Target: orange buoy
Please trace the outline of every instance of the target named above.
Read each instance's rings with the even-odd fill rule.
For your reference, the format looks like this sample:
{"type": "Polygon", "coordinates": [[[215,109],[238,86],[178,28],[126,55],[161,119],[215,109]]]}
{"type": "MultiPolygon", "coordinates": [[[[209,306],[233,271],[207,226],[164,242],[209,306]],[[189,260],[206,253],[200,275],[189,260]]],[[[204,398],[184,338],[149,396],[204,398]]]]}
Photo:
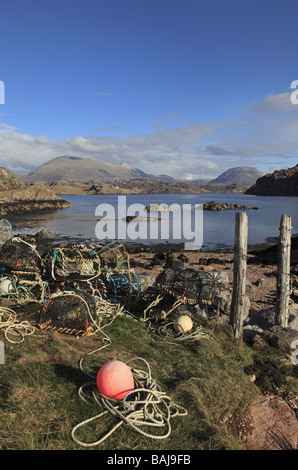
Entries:
{"type": "Polygon", "coordinates": [[[99,391],[105,396],[109,398],[121,400],[126,394],[134,389],[134,380],[133,375],[130,368],[124,363],[120,361],[116,360],[111,360],[103,365],[99,370],[97,376],[96,380],[99,391]]]}

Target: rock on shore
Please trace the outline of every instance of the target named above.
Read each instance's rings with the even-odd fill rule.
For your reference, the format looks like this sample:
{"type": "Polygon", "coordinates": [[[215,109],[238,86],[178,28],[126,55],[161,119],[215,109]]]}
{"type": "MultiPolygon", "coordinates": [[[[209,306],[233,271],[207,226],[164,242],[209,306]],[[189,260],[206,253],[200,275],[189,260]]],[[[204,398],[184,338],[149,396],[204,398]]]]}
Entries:
{"type": "Polygon", "coordinates": [[[13,214],[18,214],[29,213],[34,211],[60,209],[66,208],[71,206],[71,204],[64,200],[56,196],[54,192],[40,184],[23,184],[20,180],[14,173],[4,168],[0,168],[0,216],[5,216],[13,214]]]}

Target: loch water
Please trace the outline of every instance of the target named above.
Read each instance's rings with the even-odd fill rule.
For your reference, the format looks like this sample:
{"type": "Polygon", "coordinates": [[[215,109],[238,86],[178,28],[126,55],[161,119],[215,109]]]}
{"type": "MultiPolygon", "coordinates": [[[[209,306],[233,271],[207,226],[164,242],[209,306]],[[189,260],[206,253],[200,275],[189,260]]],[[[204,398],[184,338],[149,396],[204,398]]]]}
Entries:
{"type": "MultiPolygon", "coordinates": [[[[286,214],[292,216],[292,235],[298,234],[298,197],[284,197],[260,196],[232,193],[203,193],[199,194],[159,194],[127,195],[120,201],[124,201],[127,209],[133,204],[140,204],[145,207],[151,204],[164,204],[168,206],[176,203],[181,207],[191,207],[188,217],[193,217],[195,207],[208,201],[224,202],[245,205],[259,208],[246,210],[248,217],[248,249],[258,249],[275,244],[279,234],[280,219],[282,214],[286,214]]],[[[96,243],[100,242],[95,233],[95,228],[101,217],[95,215],[98,205],[107,204],[114,208],[117,217],[117,213],[119,200],[117,195],[65,195],[60,197],[70,202],[73,206],[65,209],[14,216],[9,218],[14,234],[23,233],[34,234],[41,230],[50,230],[54,235],[55,241],[79,242],[84,243],[96,243]]],[[[229,251],[233,249],[234,240],[235,210],[215,211],[209,211],[203,210],[203,227],[192,227],[202,231],[203,241],[203,250],[212,250],[229,251]]],[[[152,240],[147,238],[133,241],[128,238],[120,240],[126,243],[139,243],[147,245],[159,243],[183,243],[186,239],[173,239],[171,232],[169,238],[165,239],[160,238],[152,240]]],[[[161,212],[160,217],[165,216],[161,212]]]]}

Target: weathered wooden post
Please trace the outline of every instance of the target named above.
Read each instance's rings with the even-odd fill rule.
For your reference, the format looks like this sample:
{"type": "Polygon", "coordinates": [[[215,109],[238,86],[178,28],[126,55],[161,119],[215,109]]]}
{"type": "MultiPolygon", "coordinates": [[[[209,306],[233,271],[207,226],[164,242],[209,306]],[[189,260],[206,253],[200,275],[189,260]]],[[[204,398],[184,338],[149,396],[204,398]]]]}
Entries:
{"type": "Polygon", "coordinates": [[[278,247],[278,257],[277,262],[278,266],[277,283],[276,289],[277,299],[275,323],[283,327],[287,327],[288,323],[289,296],[290,294],[290,268],[291,246],[291,216],[286,215],[282,215],[280,223],[280,231],[278,247]]]}
{"type": "Polygon", "coordinates": [[[245,303],[246,287],[246,275],[247,253],[248,223],[247,213],[243,212],[236,213],[235,222],[234,260],[234,269],[233,290],[231,306],[230,319],[234,334],[235,339],[242,341],[243,337],[243,324],[245,303]]]}

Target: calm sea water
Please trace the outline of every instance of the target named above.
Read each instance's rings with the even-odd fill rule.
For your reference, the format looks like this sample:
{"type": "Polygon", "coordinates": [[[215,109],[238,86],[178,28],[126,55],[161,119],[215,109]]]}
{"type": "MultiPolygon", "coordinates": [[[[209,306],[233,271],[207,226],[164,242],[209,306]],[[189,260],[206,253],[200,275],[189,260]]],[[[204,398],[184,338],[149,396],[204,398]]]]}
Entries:
{"type": "MultiPolygon", "coordinates": [[[[208,201],[213,201],[243,204],[259,208],[257,210],[247,210],[248,220],[248,248],[252,249],[257,245],[262,246],[276,243],[276,239],[279,235],[280,215],[285,214],[292,216],[292,234],[298,234],[298,197],[270,197],[239,194],[215,194],[206,193],[202,194],[167,194],[126,195],[126,206],[138,203],[146,206],[152,204],[177,204],[181,207],[186,204],[191,204],[194,211],[195,204],[202,204],[208,201]]],[[[117,209],[118,195],[68,195],[62,197],[72,204],[71,208],[43,213],[33,214],[25,216],[16,216],[9,218],[14,234],[23,232],[33,234],[40,230],[45,229],[53,232],[56,240],[63,241],[99,242],[95,234],[95,226],[99,219],[95,214],[96,207],[100,204],[110,204],[117,209]]],[[[233,249],[234,239],[235,211],[203,211],[203,249],[210,250],[216,249],[221,250],[233,249]]],[[[148,244],[171,241],[171,236],[169,240],[139,240],[140,243],[148,244]]],[[[128,239],[122,241],[129,243],[128,239]]]]}

